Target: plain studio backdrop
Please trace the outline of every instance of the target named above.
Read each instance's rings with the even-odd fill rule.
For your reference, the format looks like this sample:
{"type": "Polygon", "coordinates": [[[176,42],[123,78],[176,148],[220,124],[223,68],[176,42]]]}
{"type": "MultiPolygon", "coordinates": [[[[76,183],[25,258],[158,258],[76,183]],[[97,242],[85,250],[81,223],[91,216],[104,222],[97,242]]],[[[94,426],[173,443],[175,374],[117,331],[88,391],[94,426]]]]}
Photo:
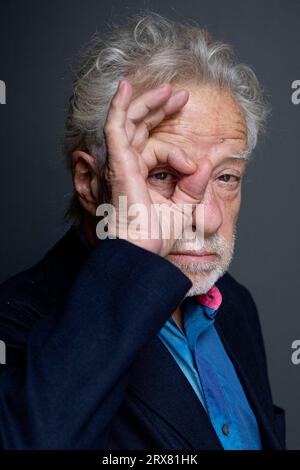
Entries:
{"type": "Polygon", "coordinates": [[[2,280],[36,262],[67,229],[63,219],[63,214],[72,190],[70,176],[67,171],[61,149],[61,144],[68,99],[71,93],[71,63],[78,49],[85,44],[94,32],[106,30],[107,23],[121,21],[145,7],[174,19],[182,21],[190,19],[209,29],[217,38],[230,43],[234,46],[240,60],[253,66],[272,105],[272,115],[268,123],[268,131],[255,151],[244,182],[242,204],[238,227],[238,237],[234,261],[231,268],[232,274],[250,289],[258,306],[266,345],[270,377],[275,403],[285,408],[287,412],[288,449],[300,449],[299,421],[300,417],[300,365],[292,365],[292,341],[300,339],[299,296],[299,179],[300,169],[299,140],[300,106],[292,103],[292,82],[300,79],[299,47],[300,43],[300,0],[188,0],[156,1],[76,0],[28,1],[0,0],[0,79],[6,83],[6,104],[0,105],[1,199],[1,265],[0,276],[2,280]]]}

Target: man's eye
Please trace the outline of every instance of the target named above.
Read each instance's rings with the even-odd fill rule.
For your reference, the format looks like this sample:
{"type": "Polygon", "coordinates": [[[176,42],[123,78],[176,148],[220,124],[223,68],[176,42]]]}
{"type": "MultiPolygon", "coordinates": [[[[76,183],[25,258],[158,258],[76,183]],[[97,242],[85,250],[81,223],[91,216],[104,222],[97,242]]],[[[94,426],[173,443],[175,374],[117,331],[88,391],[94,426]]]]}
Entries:
{"type": "Polygon", "coordinates": [[[167,172],[161,172],[157,173],[153,175],[150,175],[153,177],[159,180],[165,180],[167,178],[168,174],[167,172]]]}
{"type": "Polygon", "coordinates": [[[175,181],[176,177],[175,175],[167,171],[159,171],[161,172],[157,172],[151,175],[149,175],[149,179],[155,180],[158,181],[163,181],[168,183],[172,183],[175,181]]]}
{"type": "Polygon", "coordinates": [[[222,174],[218,179],[223,182],[228,183],[238,183],[236,182],[240,181],[240,177],[239,177],[235,175],[229,174],[222,174]]]}
{"type": "Polygon", "coordinates": [[[176,185],[180,178],[180,174],[175,171],[162,169],[157,169],[153,173],[148,175],[148,179],[147,183],[153,190],[157,191],[167,198],[170,198],[172,195],[176,186],[176,185]]]}

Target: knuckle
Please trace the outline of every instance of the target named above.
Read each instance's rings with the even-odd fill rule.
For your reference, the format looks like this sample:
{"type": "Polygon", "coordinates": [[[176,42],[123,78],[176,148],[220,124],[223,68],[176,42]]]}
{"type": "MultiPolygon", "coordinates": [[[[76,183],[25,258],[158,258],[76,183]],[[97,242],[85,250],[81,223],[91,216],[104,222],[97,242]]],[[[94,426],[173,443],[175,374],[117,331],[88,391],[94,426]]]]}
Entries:
{"type": "Polygon", "coordinates": [[[146,140],[148,138],[149,134],[149,130],[147,126],[147,125],[140,127],[138,134],[137,139],[135,139],[135,141],[142,142],[146,140]]]}
{"type": "Polygon", "coordinates": [[[104,132],[107,137],[111,137],[115,132],[115,130],[116,130],[114,125],[113,122],[108,122],[104,127],[104,132]]]}
{"type": "Polygon", "coordinates": [[[125,180],[127,176],[125,169],[119,163],[115,163],[113,157],[112,159],[110,154],[107,164],[105,165],[104,172],[104,176],[105,180],[111,184],[114,184],[119,183],[125,180]]]}
{"type": "Polygon", "coordinates": [[[178,147],[173,146],[170,151],[170,155],[171,157],[179,159],[184,158],[184,154],[183,150],[178,147]]]}
{"type": "Polygon", "coordinates": [[[110,166],[106,166],[104,170],[104,177],[107,182],[111,183],[113,181],[114,177],[114,173],[110,166]]]}
{"type": "Polygon", "coordinates": [[[109,108],[114,110],[118,108],[119,104],[119,100],[117,95],[116,95],[111,99],[109,108]]]}

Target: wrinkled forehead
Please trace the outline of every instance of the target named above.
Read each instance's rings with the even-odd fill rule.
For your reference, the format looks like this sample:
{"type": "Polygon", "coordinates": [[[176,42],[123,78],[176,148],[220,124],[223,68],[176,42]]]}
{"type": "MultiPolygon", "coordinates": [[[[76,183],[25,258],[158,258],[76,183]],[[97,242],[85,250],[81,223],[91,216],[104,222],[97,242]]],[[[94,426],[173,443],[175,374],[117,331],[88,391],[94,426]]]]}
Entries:
{"type": "Polygon", "coordinates": [[[198,158],[205,155],[218,160],[224,156],[230,155],[237,158],[246,158],[248,153],[247,150],[247,127],[243,112],[228,90],[221,90],[212,86],[183,86],[176,85],[173,89],[186,88],[189,92],[189,99],[185,106],[177,113],[165,119],[151,132],[162,139],[170,140],[198,158]]]}

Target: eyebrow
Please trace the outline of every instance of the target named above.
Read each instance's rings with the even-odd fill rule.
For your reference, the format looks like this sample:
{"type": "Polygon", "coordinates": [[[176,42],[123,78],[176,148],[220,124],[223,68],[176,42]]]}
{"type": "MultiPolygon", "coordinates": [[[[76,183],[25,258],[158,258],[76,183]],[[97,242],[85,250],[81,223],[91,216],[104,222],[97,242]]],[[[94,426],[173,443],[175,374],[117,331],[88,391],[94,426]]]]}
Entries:
{"type": "Polygon", "coordinates": [[[235,159],[239,159],[248,160],[251,152],[250,153],[249,149],[245,149],[234,153],[228,154],[223,156],[223,159],[230,158],[235,159]]]}

